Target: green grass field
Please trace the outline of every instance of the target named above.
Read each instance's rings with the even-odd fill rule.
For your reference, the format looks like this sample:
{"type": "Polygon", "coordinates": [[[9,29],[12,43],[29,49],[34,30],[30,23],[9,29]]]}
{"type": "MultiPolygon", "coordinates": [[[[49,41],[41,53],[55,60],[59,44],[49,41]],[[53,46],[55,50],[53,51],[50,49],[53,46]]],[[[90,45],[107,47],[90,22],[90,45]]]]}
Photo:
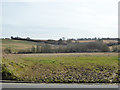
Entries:
{"type": "Polygon", "coordinates": [[[117,83],[118,81],[118,57],[117,53],[60,53],[56,54],[7,54],[9,55],[5,54],[3,56],[2,62],[2,66],[3,78],[6,79],[14,79],[20,81],[30,82],[49,83],[117,83]]]}

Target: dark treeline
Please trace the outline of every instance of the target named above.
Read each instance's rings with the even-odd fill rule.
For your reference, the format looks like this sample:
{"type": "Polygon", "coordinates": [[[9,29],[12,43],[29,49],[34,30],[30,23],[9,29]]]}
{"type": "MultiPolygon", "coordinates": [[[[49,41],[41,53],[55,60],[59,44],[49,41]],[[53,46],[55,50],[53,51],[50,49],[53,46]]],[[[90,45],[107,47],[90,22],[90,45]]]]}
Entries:
{"type": "Polygon", "coordinates": [[[23,40],[27,41],[38,42],[39,43],[40,42],[50,44],[55,44],[59,45],[60,44],[65,45],[66,43],[65,44],[61,38],[58,40],[50,40],[52,39],[46,40],[38,40],[30,39],[29,37],[25,38],[15,37],[11,36],[11,39],[14,40],[23,40]]]}
{"type": "Polygon", "coordinates": [[[79,40],[84,40],[82,41],[89,40],[97,40],[95,41],[101,40],[99,41],[106,40],[116,40],[119,42],[117,43],[108,43],[107,46],[109,46],[118,45],[119,43],[120,38],[119,40],[119,38],[95,38],[97,37],[93,38],[83,38],[73,39],[75,38],[65,40],[65,38],[64,37],[59,39],[60,40],[54,40],[50,39],[46,40],[38,40],[30,39],[28,36],[27,38],[15,37],[11,36],[11,38],[4,38],[6,39],[19,40],[29,41],[39,43],[51,44],[56,45],[68,45],[70,43],[75,42],[79,42],[79,40]]]}
{"type": "Polygon", "coordinates": [[[23,40],[35,42],[41,42],[51,44],[64,44],[69,43],[67,42],[73,41],[86,40],[119,40],[119,38],[95,38],[97,37],[93,38],[83,38],[73,39],[75,38],[64,40],[64,37],[59,39],[60,40],[50,40],[52,39],[48,40],[38,40],[30,39],[28,36],[27,38],[15,37],[11,36],[11,39],[16,40],[23,40]],[[65,43],[65,42],[66,42],[66,43],[65,43]]]}
{"type": "MultiPolygon", "coordinates": [[[[69,39],[67,40],[118,40],[120,38],[108,38],[110,37],[106,38],[100,38],[94,37],[96,38],[81,38],[73,39],[75,38],[69,39]]],[[[15,37],[11,36],[11,39],[20,40],[29,40],[27,41],[31,40],[39,42],[40,41],[44,41],[42,40],[36,40],[30,39],[28,36],[27,38],[15,37]]],[[[59,39],[60,41],[60,39],[64,40],[66,38],[64,37],[59,39]]],[[[46,40],[49,41],[56,41],[54,40],[46,40]]]]}

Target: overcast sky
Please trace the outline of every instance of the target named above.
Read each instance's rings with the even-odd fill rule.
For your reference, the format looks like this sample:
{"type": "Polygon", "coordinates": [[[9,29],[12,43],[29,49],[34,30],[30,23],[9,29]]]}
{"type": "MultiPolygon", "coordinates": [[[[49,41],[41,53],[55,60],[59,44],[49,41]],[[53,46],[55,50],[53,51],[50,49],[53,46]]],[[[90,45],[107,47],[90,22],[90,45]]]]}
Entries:
{"type": "Polygon", "coordinates": [[[17,2],[14,0],[3,0],[2,5],[2,37],[18,36],[23,37],[29,37],[35,39],[58,39],[62,37],[70,38],[93,37],[118,37],[118,1],[120,0],[16,0],[17,2]]]}

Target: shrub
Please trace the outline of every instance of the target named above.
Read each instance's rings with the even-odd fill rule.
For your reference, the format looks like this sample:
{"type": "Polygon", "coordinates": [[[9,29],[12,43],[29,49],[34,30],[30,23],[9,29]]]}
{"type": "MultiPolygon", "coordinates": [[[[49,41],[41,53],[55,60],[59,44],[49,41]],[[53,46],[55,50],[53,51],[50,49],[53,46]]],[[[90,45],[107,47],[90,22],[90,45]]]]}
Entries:
{"type": "Polygon", "coordinates": [[[11,48],[5,48],[4,51],[7,55],[8,54],[12,53],[12,52],[11,48]]]}

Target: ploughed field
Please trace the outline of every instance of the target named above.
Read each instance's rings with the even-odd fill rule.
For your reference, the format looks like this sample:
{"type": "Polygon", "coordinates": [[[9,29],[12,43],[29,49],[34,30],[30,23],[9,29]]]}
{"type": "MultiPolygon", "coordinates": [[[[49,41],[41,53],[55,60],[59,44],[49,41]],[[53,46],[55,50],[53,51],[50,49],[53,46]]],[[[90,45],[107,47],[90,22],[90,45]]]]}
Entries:
{"type": "Polygon", "coordinates": [[[2,60],[2,73],[3,79],[7,79],[14,80],[29,82],[46,83],[117,83],[118,81],[118,54],[116,53],[61,53],[55,54],[51,53],[53,54],[4,54],[2,60]]]}

